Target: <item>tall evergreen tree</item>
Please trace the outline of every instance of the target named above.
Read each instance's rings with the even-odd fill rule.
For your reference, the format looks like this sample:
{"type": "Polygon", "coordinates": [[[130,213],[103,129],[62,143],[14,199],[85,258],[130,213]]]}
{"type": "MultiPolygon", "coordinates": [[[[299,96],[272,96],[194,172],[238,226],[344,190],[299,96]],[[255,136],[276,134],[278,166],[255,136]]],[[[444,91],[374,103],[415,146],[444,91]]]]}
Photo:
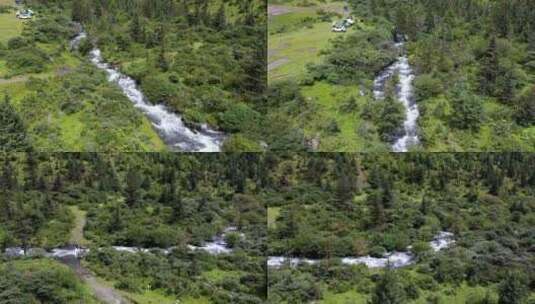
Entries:
{"type": "Polygon", "coordinates": [[[488,48],[480,61],[479,82],[479,88],[482,93],[490,96],[494,96],[496,81],[498,77],[499,65],[499,61],[497,47],[496,37],[493,35],[490,39],[488,48]]]}
{"type": "Polygon", "coordinates": [[[10,97],[6,94],[4,96],[4,100],[0,105],[0,151],[12,152],[19,151],[26,151],[30,149],[30,145],[29,145],[25,127],[22,120],[10,102],[10,97]]]}
{"type": "Polygon", "coordinates": [[[126,202],[128,206],[134,206],[138,204],[140,200],[140,187],[143,181],[137,169],[131,167],[126,174],[126,179],[125,183],[126,185],[124,190],[125,194],[126,202]]]}
{"type": "Polygon", "coordinates": [[[396,272],[387,267],[385,271],[379,280],[376,284],[374,292],[372,294],[372,298],[369,302],[369,304],[402,304],[407,302],[407,296],[403,285],[396,272]]]}
{"type": "Polygon", "coordinates": [[[529,294],[526,278],[520,273],[514,271],[510,271],[502,281],[498,287],[499,299],[498,304],[522,304],[529,294]]]}
{"type": "Polygon", "coordinates": [[[222,2],[219,9],[215,15],[213,19],[213,27],[219,30],[223,30],[226,26],[227,21],[226,19],[225,4],[226,3],[222,2]]]}

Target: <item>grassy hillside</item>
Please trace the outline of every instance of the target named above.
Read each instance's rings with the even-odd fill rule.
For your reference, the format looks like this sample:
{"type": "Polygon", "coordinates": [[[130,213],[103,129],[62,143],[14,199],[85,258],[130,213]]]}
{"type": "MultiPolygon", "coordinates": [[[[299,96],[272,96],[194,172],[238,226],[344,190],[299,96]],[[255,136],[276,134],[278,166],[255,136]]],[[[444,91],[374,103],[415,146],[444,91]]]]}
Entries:
{"type": "Polygon", "coordinates": [[[394,34],[403,33],[408,40],[405,51],[416,74],[412,91],[420,112],[418,123],[418,134],[422,144],[414,150],[437,151],[533,151],[535,145],[533,129],[533,85],[534,81],[532,32],[522,30],[531,26],[529,4],[521,1],[509,4],[499,2],[472,1],[452,4],[448,8],[442,1],[416,1],[413,5],[394,0],[379,2],[354,0],[346,3],[339,1],[269,1],[269,56],[268,75],[270,90],[268,98],[274,99],[272,113],[290,125],[296,145],[318,151],[387,151],[397,133],[403,132],[403,118],[406,114],[397,101],[394,89],[398,83],[396,76],[387,83],[387,92],[395,102],[379,103],[373,99],[373,79],[386,66],[394,61],[400,53],[393,48],[394,34]],[[356,23],[345,33],[330,32],[330,24],[348,16],[354,16],[356,23]]]}
{"type": "MultiPolygon", "coordinates": [[[[0,59],[0,91],[16,110],[21,119],[30,144],[34,149],[42,151],[161,151],[167,149],[149,122],[114,85],[109,84],[104,74],[88,63],[82,55],[70,52],[67,47],[69,39],[74,35],[74,29],[65,13],[43,6],[37,6],[38,15],[35,20],[22,22],[14,17],[14,9],[0,17],[5,21],[1,37],[6,40],[1,44],[0,59]]],[[[23,148],[13,148],[10,150],[22,150],[23,148]]]]}

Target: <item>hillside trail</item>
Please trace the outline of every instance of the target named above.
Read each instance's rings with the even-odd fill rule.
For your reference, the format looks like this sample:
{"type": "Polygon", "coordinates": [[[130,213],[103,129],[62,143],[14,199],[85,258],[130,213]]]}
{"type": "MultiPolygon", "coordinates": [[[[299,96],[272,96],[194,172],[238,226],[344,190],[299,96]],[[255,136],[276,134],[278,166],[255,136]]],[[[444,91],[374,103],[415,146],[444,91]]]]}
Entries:
{"type": "Polygon", "coordinates": [[[4,79],[0,78],[0,85],[8,84],[12,84],[16,83],[25,82],[29,79],[28,78],[27,76],[18,76],[8,79],[4,79]]]}
{"type": "Polygon", "coordinates": [[[100,301],[105,304],[133,304],[132,302],[124,298],[118,291],[111,287],[107,286],[99,281],[90,271],[81,265],[81,261],[77,258],[72,256],[66,256],[58,260],[65,264],[75,271],[76,275],[90,288],[96,298],[100,301]]]}
{"type": "MultiPolygon", "coordinates": [[[[129,304],[133,303],[124,298],[117,290],[102,283],[94,276],[90,270],[82,266],[81,262],[82,261],[75,256],[69,255],[58,259],[60,261],[68,266],[75,271],[76,275],[89,287],[97,299],[103,303],[108,304],[129,304]]],[[[83,233],[84,227],[87,221],[86,216],[86,212],[80,209],[76,206],[69,207],[75,216],[75,225],[72,231],[70,240],[71,244],[79,246],[88,246],[89,241],[85,239],[83,233]]]]}

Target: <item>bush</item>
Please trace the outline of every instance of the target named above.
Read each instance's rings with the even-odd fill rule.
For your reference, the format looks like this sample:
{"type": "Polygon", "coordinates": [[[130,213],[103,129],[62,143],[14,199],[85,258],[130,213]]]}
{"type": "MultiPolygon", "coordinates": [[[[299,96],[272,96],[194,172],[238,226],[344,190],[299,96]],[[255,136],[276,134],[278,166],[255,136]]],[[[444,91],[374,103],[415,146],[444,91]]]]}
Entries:
{"type": "Polygon", "coordinates": [[[22,37],[15,37],[8,40],[7,46],[9,50],[14,50],[19,49],[28,45],[28,44],[27,40],[22,37]]]}
{"type": "Polygon", "coordinates": [[[482,100],[477,96],[467,91],[468,89],[457,86],[454,90],[450,101],[453,110],[449,119],[451,126],[458,129],[478,131],[483,119],[483,111],[482,100]]]}
{"type": "Polygon", "coordinates": [[[340,129],[336,120],[334,119],[332,119],[328,124],[326,127],[326,131],[331,134],[340,133],[341,130],[340,129]]]}
{"type": "Polygon", "coordinates": [[[413,245],[411,250],[414,255],[419,259],[426,258],[431,251],[431,248],[429,244],[426,242],[418,242],[413,245]]]}
{"type": "Polygon", "coordinates": [[[381,246],[373,246],[369,251],[370,256],[378,258],[381,258],[385,256],[386,252],[387,252],[385,248],[381,246]]]}
{"type": "Polygon", "coordinates": [[[439,79],[433,78],[433,76],[429,74],[423,74],[415,79],[414,84],[416,100],[420,102],[439,95],[443,92],[443,87],[441,82],[439,79]]]}
{"type": "Polygon", "coordinates": [[[9,52],[7,56],[7,66],[12,69],[16,72],[21,73],[39,73],[45,71],[45,65],[48,61],[48,58],[46,54],[38,48],[32,47],[26,47],[17,50],[9,52]]]}
{"type": "Polygon", "coordinates": [[[255,152],[260,152],[264,149],[258,143],[252,140],[247,138],[240,134],[233,134],[227,139],[225,141],[223,145],[223,151],[234,151],[255,152]]]}
{"type": "Polygon", "coordinates": [[[394,138],[400,135],[402,131],[403,123],[405,119],[405,110],[402,104],[392,98],[388,97],[381,103],[380,115],[376,119],[375,123],[381,136],[382,140],[386,142],[390,142],[394,140],[394,138]]]}
{"type": "Polygon", "coordinates": [[[142,89],[146,96],[152,103],[156,103],[169,102],[170,99],[177,94],[177,87],[170,82],[168,78],[164,75],[153,75],[148,76],[143,79],[141,83],[142,89]]]}
{"type": "Polygon", "coordinates": [[[250,131],[258,126],[260,118],[259,113],[250,108],[247,104],[239,103],[238,104],[232,105],[231,108],[220,115],[219,120],[220,126],[227,131],[232,132],[246,131],[250,131]]]}
{"type": "Polygon", "coordinates": [[[233,248],[237,246],[241,239],[241,235],[238,233],[234,232],[230,232],[225,235],[225,242],[227,243],[228,247],[233,248]]]}
{"type": "Polygon", "coordinates": [[[82,41],[80,41],[80,43],[78,47],[78,51],[84,56],[86,56],[93,48],[93,46],[89,39],[85,38],[87,39],[82,39],[82,41]]]}
{"type": "Polygon", "coordinates": [[[535,124],[535,86],[533,86],[524,92],[517,98],[515,102],[515,112],[514,117],[516,121],[519,125],[526,126],[531,126],[535,124]]]}
{"type": "Polygon", "coordinates": [[[44,18],[39,18],[33,21],[33,25],[31,28],[31,34],[34,40],[40,42],[46,43],[52,41],[57,41],[69,39],[71,37],[75,34],[72,27],[70,25],[70,20],[64,16],[54,18],[45,16],[44,18]]]}
{"type": "Polygon", "coordinates": [[[130,292],[138,293],[142,291],[142,290],[138,283],[132,277],[126,276],[124,276],[120,278],[118,282],[114,284],[114,287],[118,289],[124,290],[130,292]]]}

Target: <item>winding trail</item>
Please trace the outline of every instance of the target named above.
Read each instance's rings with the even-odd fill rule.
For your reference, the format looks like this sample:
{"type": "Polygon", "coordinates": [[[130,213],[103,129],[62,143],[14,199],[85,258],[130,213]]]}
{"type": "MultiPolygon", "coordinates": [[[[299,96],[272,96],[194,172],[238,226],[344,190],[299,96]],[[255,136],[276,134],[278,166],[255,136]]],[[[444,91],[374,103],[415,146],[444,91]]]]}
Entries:
{"type": "Polygon", "coordinates": [[[58,259],[61,262],[67,265],[74,270],[78,277],[90,288],[97,299],[102,302],[108,304],[131,304],[132,302],[124,298],[118,291],[111,287],[107,286],[99,281],[89,270],[85,268],[81,265],[81,261],[76,257],[71,255],[58,259]]]}

